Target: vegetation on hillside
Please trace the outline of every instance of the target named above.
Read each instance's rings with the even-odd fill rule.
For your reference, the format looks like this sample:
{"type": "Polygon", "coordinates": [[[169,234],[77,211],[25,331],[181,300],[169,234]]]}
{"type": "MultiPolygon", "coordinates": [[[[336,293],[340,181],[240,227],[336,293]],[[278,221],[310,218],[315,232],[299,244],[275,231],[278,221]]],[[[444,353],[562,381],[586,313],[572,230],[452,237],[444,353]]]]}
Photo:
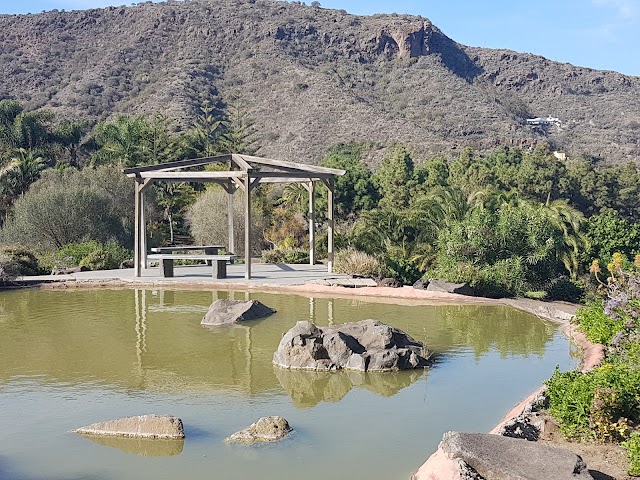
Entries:
{"type": "MultiPolygon", "coordinates": [[[[321,165],[347,170],[336,182],[337,247],[348,252],[337,257],[339,269],[393,277],[405,284],[432,278],[468,283],[482,296],[530,295],[536,298],[578,300],[590,284],[587,273],[593,259],[607,265],[614,252],[637,255],[640,236],[640,174],[635,164],[601,167],[585,159],[559,160],[545,143],[531,150],[506,147],[484,153],[465,148],[453,159],[438,157],[418,159],[401,144],[390,145],[378,169],[373,173],[364,161],[372,144],[330,146],[321,165]],[[362,259],[363,265],[354,265],[355,259],[362,259]]],[[[178,130],[167,116],[131,117],[120,115],[91,127],[86,124],[45,111],[29,112],[16,102],[0,100],[0,202],[3,210],[0,237],[4,243],[20,244],[37,253],[46,267],[63,262],[58,253],[72,245],[92,245],[103,254],[106,245],[132,247],[132,207],[121,199],[132,198],[132,182],[120,173],[120,168],[257,148],[256,131],[238,96],[229,103],[230,113],[216,111],[210,102],[204,102],[188,129],[178,130]]],[[[226,222],[209,222],[211,208],[224,209],[225,195],[219,187],[199,184],[156,182],[146,195],[151,245],[174,241],[176,235],[192,235],[199,242],[227,243],[226,222]]],[[[255,231],[264,233],[253,241],[252,252],[274,262],[306,261],[308,192],[299,186],[262,186],[255,191],[254,212],[255,231]]],[[[319,185],[318,221],[323,222],[327,201],[326,187],[319,185]]],[[[320,225],[318,252],[326,252],[326,234],[320,225]]],[[[239,228],[235,252],[243,252],[243,237],[239,228]]],[[[71,256],[75,264],[84,261],[71,256]]]]}

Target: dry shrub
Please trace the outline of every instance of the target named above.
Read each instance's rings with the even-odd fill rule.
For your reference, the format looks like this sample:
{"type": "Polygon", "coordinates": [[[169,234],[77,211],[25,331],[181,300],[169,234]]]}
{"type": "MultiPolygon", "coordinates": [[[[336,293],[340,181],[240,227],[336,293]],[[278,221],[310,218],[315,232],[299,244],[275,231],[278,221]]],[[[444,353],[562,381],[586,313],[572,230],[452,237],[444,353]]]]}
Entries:
{"type": "Polygon", "coordinates": [[[359,251],[352,247],[347,248],[339,251],[335,254],[334,272],[341,273],[364,277],[376,277],[380,275],[382,269],[380,263],[375,257],[363,252],[359,251]]]}

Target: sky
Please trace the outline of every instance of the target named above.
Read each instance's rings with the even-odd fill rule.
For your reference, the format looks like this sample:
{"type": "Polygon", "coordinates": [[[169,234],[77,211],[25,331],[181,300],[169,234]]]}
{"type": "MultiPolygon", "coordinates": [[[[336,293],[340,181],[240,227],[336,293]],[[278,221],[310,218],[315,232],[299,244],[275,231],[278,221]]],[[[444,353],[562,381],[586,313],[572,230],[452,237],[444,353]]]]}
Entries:
{"type": "MultiPolygon", "coordinates": [[[[377,13],[408,13],[427,17],[450,38],[465,45],[492,48],[502,48],[541,55],[549,59],[597,69],[613,70],[629,75],[640,76],[640,0],[492,0],[488,1],[472,0],[396,0],[392,1],[374,0],[320,0],[321,6],[327,8],[344,9],[351,13],[365,15],[377,13]]],[[[93,8],[115,5],[131,4],[131,1],[103,0],[0,0],[0,13],[35,13],[52,9],[67,10],[93,8]]]]}

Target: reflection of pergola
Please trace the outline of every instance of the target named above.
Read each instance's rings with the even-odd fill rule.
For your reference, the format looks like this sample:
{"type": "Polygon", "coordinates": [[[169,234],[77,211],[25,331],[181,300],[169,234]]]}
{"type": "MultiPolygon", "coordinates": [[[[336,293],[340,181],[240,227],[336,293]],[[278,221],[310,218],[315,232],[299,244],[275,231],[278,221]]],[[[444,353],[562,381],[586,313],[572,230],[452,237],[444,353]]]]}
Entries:
{"type": "Polygon", "coordinates": [[[134,262],[135,276],[140,278],[143,265],[146,269],[146,223],[144,217],[144,200],[143,191],[154,181],[216,183],[222,186],[228,194],[228,203],[227,216],[229,235],[228,251],[235,253],[233,209],[233,195],[238,188],[244,192],[245,250],[245,279],[251,279],[251,190],[261,183],[302,183],[309,192],[309,215],[310,263],[315,265],[315,182],[320,181],[326,185],[328,190],[328,271],[331,272],[333,267],[334,202],[335,176],[346,174],[344,170],[321,167],[237,154],[231,154],[213,157],[185,160],[155,165],[123,169],[124,174],[135,180],[135,217],[134,262]],[[181,170],[191,167],[200,167],[215,163],[228,165],[228,171],[190,171],[181,170]]]}

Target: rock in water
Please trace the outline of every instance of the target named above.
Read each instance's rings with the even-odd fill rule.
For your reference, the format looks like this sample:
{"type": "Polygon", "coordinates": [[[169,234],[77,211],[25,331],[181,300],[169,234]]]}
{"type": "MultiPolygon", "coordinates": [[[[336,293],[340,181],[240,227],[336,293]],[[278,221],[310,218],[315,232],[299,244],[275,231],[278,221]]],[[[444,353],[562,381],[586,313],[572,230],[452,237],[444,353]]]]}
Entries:
{"type": "Polygon", "coordinates": [[[91,424],[74,430],[74,433],[89,435],[135,437],[146,438],[179,439],[184,438],[184,428],[181,419],[173,416],[146,415],[142,415],[91,424]]]}
{"type": "Polygon", "coordinates": [[[422,343],[418,342],[402,331],[374,320],[364,320],[359,322],[346,324],[336,327],[319,328],[308,321],[300,321],[284,335],[274,356],[273,363],[284,368],[318,370],[334,370],[343,369],[363,371],[394,371],[428,366],[429,353],[422,343]]]}
{"type": "Polygon", "coordinates": [[[201,324],[204,325],[221,325],[234,324],[243,321],[256,319],[268,316],[276,312],[276,311],[255,300],[246,301],[224,300],[218,300],[211,305],[201,324]]]}
{"type": "Polygon", "coordinates": [[[271,416],[267,417],[263,417],[245,429],[235,433],[226,439],[227,442],[249,443],[266,442],[272,442],[280,440],[289,434],[292,430],[286,419],[278,416],[271,416]]]}

